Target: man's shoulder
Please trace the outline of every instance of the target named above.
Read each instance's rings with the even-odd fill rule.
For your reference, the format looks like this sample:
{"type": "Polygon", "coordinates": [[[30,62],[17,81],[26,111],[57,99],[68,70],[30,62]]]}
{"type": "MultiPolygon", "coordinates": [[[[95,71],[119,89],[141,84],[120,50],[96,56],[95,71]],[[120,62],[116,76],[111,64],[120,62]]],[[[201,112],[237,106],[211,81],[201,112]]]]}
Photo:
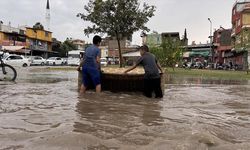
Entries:
{"type": "Polygon", "coordinates": [[[92,48],[97,51],[101,50],[100,49],[98,46],[94,45],[92,45],[92,48]]]}
{"type": "Polygon", "coordinates": [[[100,49],[100,48],[94,45],[89,46],[86,50],[97,51],[101,50],[100,49]]]}
{"type": "Polygon", "coordinates": [[[149,52],[147,52],[145,56],[155,57],[155,55],[149,52]]]}

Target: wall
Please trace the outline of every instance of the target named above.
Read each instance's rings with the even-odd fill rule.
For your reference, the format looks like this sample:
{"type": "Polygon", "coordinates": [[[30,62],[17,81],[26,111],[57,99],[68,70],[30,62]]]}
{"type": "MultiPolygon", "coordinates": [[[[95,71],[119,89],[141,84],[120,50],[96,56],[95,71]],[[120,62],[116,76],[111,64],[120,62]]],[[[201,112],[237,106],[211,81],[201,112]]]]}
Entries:
{"type": "Polygon", "coordinates": [[[162,41],[161,35],[159,34],[149,34],[148,36],[147,34],[146,40],[146,44],[154,46],[152,45],[161,45],[162,41]]]}
{"type": "Polygon", "coordinates": [[[246,13],[242,14],[242,24],[245,25],[250,25],[250,13],[246,13]]]}
{"type": "Polygon", "coordinates": [[[30,38],[37,39],[45,41],[52,42],[52,33],[47,31],[41,30],[36,30],[29,28],[27,28],[26,33],[27,37],[30,38]]]}

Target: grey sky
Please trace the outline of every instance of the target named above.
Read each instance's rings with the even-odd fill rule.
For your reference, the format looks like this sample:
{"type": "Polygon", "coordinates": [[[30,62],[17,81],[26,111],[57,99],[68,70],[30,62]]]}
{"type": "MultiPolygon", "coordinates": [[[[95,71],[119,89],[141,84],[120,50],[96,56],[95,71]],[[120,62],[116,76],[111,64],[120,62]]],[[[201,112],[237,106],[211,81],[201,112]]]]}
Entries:
{"type": "MultiPolygon", "coordinates": [[[[178,32],[182,35],[186,27],[190,44],[193,41],[205,43],[210,39],[208,39],[210,28],[210,24],[207,18],[211,18],[213,24],[213,28],[219,28],[221,24],[225,28],[231,28],[231,13],[232,7],[236,0],[141,0],[142,2],[146,2],[157,7],[154,17],[150,19],[147,25],[152,31],[163,32],[178,32]]],[[[50,0],[51,6],[51,23],[50,27],[54,37],[62,41],[69,37],[83,39],[90,42],[90,38],[85,37],[83,30],[90,23],[83,22],[80,18],[76,18],[76,14],[83,11],[84,4],[87,4],[88,0],[50,0]]],[[[25,25],[31,26],[38,22],[42,22],[45,26],[45,16],[46,0],[0,0],[0,18],[6,25],[10,21],[12,26],[25,25]]],[[[138,32],[133,35],[133,44],[141,44],[140,33],[138,32]]]]}

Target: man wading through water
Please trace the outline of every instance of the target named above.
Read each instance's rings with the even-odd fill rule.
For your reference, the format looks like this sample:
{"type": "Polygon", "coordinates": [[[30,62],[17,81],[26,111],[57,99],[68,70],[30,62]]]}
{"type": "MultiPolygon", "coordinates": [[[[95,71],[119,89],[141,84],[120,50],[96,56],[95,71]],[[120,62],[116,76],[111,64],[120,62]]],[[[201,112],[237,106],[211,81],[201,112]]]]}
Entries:
{"type": "Polygon", "coordinates": [[[93,41],[93,45],[92,45],[86,49],[84,59],[79,66],[77,70],[80,70],[81,65],[82,67],[82,84],[80,89],[80,93],[83,94],[85,93],[87,88],[93,84],[95,87],[97,93],[100,93],[101,91],[100,66],[101,51],[99,48],[100,44],[102,40],[100,36],[94,36],[93,41]]]}
{"type": "Polygon", "coordinates": [[[162,98],[163,96],[161,86],[161,80],[159,70],[163,73],[162,69],[160,65],[156,59],[154,55],[149,52],[149,49],[147,45],[144,45],[139,48],[141,56],[137,61],[136,64],[124,72],[125,73],[126,73],[134,69],[139,65],[142,65],[145,71],[144,78],[144,95],[147,97],[151,98],[152,96],[152,92],[156,93],[155,94],[155,98],[162,98]]]}

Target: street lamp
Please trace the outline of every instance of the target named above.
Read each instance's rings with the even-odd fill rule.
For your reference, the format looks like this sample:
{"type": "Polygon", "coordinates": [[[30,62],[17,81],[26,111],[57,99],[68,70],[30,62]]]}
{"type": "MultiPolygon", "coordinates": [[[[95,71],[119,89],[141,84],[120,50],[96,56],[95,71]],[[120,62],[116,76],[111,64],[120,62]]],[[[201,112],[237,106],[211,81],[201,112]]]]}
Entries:
{"type": "Polygon", "coordinates": [[[208,20],[210,23],[210,37],[209,35],[210,41],[210,48],[212,56],[212,63],[214,61],[214,57],[212,47],[212,22],[210,18],[208,18],[208,20]]]}
{"type": "Polygon", "coordinates": [[[210,34],[209,39],[210,37],[210,43],[212,43],[212,22],[210,18],[208,18],[208,20],[210,23],[210,34]]]}

